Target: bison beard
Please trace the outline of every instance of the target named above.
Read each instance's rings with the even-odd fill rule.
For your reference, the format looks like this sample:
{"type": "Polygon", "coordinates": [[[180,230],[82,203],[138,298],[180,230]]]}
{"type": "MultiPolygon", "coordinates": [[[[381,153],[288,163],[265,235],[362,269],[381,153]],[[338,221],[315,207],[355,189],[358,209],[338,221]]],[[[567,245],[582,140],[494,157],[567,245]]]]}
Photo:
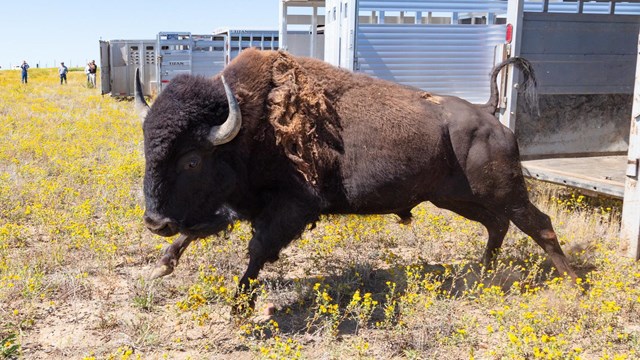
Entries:
{"type": "Polygon", "coordinates": [[[255,232],[249,244],[249,265],[240,282],[240,289],[248,290],[265,263],[277,260],[280,251],[323,214],[336,213],[374,214],[387,213],[397,214],[404,223],[410,221],[412,208],[425,200],[485,225],[488,232],[488,242],[482,261],[488,268],[492,265],[511,221],[540,245],[549,256],[560,273],[576,278],[561,249],[548,216],[539,211],[529,200],[521,169],[515,135],[494,118],[498,96],[494,78],[503,67],[512,64],[523,71],[528,82],[534,85],[535,79],[530,64],[524,59],[512,58],[497,66],[491,74],[491,96],[487,104],[474,105],[455,97],[437,95],[337,69],[314,59],[294,57],[283,52],[245,50],[223,71],[229,85],[226,91],[220,76],[211,79],[183,76],[174,79],[149,109],[140,97],[137,101],[146,114],[144,126],[146,169],[145,176],[145,223],[151,231],[164,236],[183,234],[163,255],[154,274],[160,277],[173,271],[183,251],[193,239],[216,233],[238,217],[250,221],[255,232]],[[240,132],[228,143],[215,144],[208,140],[209,129],[220,127],[227,115],[238,110],[233,99],[237,99],[242,119],[240,132]]]}

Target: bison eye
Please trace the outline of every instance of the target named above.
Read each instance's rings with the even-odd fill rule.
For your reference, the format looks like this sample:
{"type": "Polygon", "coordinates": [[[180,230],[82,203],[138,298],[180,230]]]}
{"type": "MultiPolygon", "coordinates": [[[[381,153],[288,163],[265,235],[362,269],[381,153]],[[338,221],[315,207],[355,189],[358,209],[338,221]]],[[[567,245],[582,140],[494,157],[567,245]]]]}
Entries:
{"type": "Polygon", "coordinates": [[[199,154],[192,152],[184,155],[179,159],[178,164],[178,168],[184,170],[194,170],[199,168],[201,164],[201,158],[199,154]]]}
{"type": "Polygon", "coordinates": [[[186,164],[185,169],[192,169],[196,168],[199,164],[200,163],[199,159],[195,158],[193,158],[186,164]]]}

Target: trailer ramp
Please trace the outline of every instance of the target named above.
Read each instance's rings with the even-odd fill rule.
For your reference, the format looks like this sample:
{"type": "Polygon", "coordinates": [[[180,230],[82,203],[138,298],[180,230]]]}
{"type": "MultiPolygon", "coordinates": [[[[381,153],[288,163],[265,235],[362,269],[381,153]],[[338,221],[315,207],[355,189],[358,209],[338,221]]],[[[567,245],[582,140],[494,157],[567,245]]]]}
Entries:
{"type": "Polygon", "coordinates": [[[522,161],[523,171],[525,176],[548,182],[569,186],[593,193],[603,194],[620,199],[624,198],[625,174],[627,155],[610,156],[599,156],[572,158],[557,158],[528,160],[522,161]]]}

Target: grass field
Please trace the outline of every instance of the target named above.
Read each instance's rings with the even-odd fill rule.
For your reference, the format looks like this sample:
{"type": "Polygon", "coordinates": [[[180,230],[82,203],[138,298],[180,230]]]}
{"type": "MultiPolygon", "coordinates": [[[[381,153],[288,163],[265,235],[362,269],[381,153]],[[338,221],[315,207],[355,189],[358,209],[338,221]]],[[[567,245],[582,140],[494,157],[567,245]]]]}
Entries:
{"type": "Polygon", "coordinates": [[[537,244],[512,226],[495,271],[485,271],[477,264],[486,244],[484,227],[425,203],[412,211],[415,219],[411,225],[400,225],[395,216],[328,216],[285,251],[279,261],[262,271],[255,316],[232,318],[230,312],[235,286],[247,263],[246,245],[252,233],[249,224],[237,222],[229,232],[194,243],[186,252],[173,275],[150,282],[147,277],[168,240],[150,234],[142,225],[143,201],[141,189],[144,166],[141,125],[128,102],[101,96],[98,89],[87,89],[83,72],[70,72],[67,86],[60,86],[55,69],[31,69],[28,85],[21,85],[19,71],[0,71],[0,358],[51,359],[401,359],[640,359],[640,264],[623,257],[618,251],[619,201],[584,197],[567,189],[531,182],[532,200],[551,216],[565,251],[581,278],[579,286],[557,277],[537,244]],[[266,304],[275,304],[276,312],[270,318],[261,314],[266,304]]]}

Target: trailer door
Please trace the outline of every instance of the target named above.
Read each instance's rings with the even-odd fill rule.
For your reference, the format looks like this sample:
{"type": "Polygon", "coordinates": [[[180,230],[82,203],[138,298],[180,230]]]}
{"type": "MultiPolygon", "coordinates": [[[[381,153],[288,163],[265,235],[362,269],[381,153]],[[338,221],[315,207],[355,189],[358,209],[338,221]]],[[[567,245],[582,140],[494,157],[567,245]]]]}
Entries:
{"type": "Polygon", "coordinates": [[[225,65],[224,47],[226,37],[223,35],[192,35],[193,43],[193,48],[191,52],[191,73],[194,75],[201,75],[205,77],[211,77],[222,71],[225,65]]]}
{"type": "Polygon", "coordinates": [[[192,53],[193,41],[190,33],[186,32],[176,33],[161,32],[158,36],[158,50],[159,58],[157,64],[159,69],[157,74],[159,82],[159,93],[163,90],[173,78],[181,74],[192,74],[192,53]]]}
{"type": "Polygon", "coordinates": [[[111,68],[110,63],[110,44],[108,41],[104,41],[100,40],[100,72],[101,94],[103,95],[111,92],[110,71],[111,68]]]}

